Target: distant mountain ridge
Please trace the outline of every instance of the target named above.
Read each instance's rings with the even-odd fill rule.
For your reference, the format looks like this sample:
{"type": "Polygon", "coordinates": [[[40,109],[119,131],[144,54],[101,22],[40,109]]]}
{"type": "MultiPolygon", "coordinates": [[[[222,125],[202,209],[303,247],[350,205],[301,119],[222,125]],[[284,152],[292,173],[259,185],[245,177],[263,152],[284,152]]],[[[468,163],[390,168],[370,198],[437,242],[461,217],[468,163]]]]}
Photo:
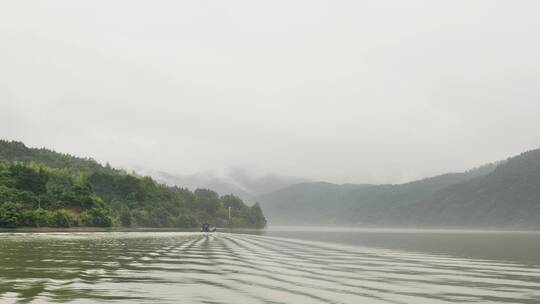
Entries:
{"type": "Polygon", "coordinates": [[[212,189],[222,195],[233,194],[248,202],[254,203],[259,195],[275,191],[297,183],[307,182],[307,179],[269,174],[252,174],[246,170],[237,168],[228,170],[226,172],[219,174],[215,172],[206,172],[184,175],[171,173],[139,167],[131,167],[134,171],[151,176],[160,182],[172,186],[181,186],[189,189],[206,188],[212,189]]]}
{"type": "Polygon", "coordinates": [[[359,185],[351,184],[338,185],[324,182],[298,184],[258,197],[269,219],[272,219],[272,224],[314,224],[337,225],[343,224],[348,225],[368,224],[377,222],[375,219],[389,212],[393,212],[394,207],[407,205],[425,199],[444,187],[488,173],[494,169],[496,165],[487,165],[480,168],[462,173],[451,173],[398,185],[377,185],[363,184],[359,185]],[[284,210],[293,210],[289,214],[284,210]],[[365,210],[358,211],[359,206],[365,210]]]}
{"type": "Polygon", "coordinates": [[[472,179],[467,182],[455,184],[436,193],[430,200],[415,205],[413,209],[409,210],[409,218],[424,225],[467,226],[475,226],[479,223],[488,227],[495,227],[540,228],[540,149],[523,153],[511,158],[497,166],[494,171],[487,175],[472,179]],[[413,214],[417,214],[417,219],[414,218],[413,214]]]}
{"type": "Polygon", "coordinates": [[[338,185],[327,183],[303,183],[290,186],[258,197],[271,224],[276,225],[298,225],[389,226],[414,226],[447,227],[515,228],[534,229],[540,228],[540,148],[519,155],[497,163],[490,164],[462,173],[451,173],[397,185],[338,185]]]}

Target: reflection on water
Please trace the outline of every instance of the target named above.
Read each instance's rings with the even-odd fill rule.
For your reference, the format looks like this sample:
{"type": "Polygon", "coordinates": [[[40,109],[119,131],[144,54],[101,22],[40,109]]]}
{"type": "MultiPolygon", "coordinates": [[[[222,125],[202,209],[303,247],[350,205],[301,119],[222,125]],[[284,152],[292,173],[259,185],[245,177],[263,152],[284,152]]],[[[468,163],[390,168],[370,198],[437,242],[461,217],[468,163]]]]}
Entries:
{"type": "Polygon", "coordinates": [[[339,228],[317,227],[272,227],[259,233],[264,233],[264,235],[326,242],[347,244],[360,246],[393,249],[424,253],[449,255],[466,258],[508,261],[534,265],[540,268],[540,231],[481,231],[477,230],[401,229],[365,228],[339,228]]]}
{"type": "Polygon", "coordinates": [[[80,234],[0,234],[0,303],[38,303],[59,302],[94,303],[107,301],[126,303],[410,303],[540,303],[540,268],[505,262],[411,253],[386,249],[376,249],[253,235],[217,233],[209,235],[198,233],[104,233],[80,234]]]}

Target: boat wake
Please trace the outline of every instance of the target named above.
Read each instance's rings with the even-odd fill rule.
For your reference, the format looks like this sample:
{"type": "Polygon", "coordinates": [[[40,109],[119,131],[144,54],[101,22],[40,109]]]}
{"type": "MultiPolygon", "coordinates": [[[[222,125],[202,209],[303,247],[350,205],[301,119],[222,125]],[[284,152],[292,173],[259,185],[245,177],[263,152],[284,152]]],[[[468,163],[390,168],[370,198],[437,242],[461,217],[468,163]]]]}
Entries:
{"type": "Polygon", "coordinates": [[[0,237],[0,300],[8,302],[76,302],[86,303],[90,302],[201,303],[447,303],[540,303],[540,269],[524,265],[500,261],[476,260],[381,249],[348,246],[242,234],[162,233],[151,236],[119,234],[96,236],[84,235],[30,236],[14,239],[0,237]]]}

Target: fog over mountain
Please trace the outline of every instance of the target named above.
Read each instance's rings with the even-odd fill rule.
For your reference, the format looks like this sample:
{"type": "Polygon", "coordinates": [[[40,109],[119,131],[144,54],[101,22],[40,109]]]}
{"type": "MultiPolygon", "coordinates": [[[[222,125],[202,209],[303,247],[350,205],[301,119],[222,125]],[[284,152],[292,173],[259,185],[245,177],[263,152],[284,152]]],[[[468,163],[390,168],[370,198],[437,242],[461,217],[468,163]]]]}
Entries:
{"type": "Polygon", "coordinates": [[[293,176],[336,183],[400,183],[454,171],[462,171],[540,146],[540,85],[539,1],[377,1],[335,1],[317,0],[267,1],[158,1],[126,0],[110,1],[54,1],[4,1],[0,2],[0,138],[22,141],[32,147],[43,147],[87,157],[118,167],[138,166],[181,175],[226,171],[229,167],[281,176],[293,176]]]}
{"type": "Polygon", "coordinates": [[[185,187],[192,190],[199,188],[211,189],[222,195],[233,194],[249,202],[255,202],[258,196],[278,190],[299,183],[308,182],[307,179],[249,172],[243,169],[237,168],[230,169],[223,172],[206,172],[186,175],[176,174],[134,166],[128,169],[135,171],[139,174],[148,175],[165,184],[173,186],[185,187]]]}
{"type": "Polygon", "coordinates": [[[258,197],[270,222],[275,225],[303,225],[423,227],[513,229],[540,229],[540,148],[511,157],[506,160],[472,169],[466,172],[445,174],[403,184],[371,185],[339,185],[328,183],[301,183],[258,197]]]}

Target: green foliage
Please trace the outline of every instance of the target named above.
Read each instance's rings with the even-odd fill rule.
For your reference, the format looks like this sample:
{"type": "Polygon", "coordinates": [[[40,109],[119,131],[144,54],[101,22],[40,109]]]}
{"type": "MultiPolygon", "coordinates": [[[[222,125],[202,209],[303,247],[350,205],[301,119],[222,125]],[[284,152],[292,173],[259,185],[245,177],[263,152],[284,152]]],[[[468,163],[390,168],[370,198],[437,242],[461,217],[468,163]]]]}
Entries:
{"type": "Polygon", "coordinates": [[[21,142],[0,140],[0,159],[9,162],[21,162],[27,164],[33,162],[39,163],[51,168],[64,168],[74,172],[98,170],[103,167],[94,160],[90,158],[81,158],[65,154],[58,153],[44,148],[36,149],[27,147],[21,142]]]}
{"type": "Polygon", "coordinates": [[[84,212],[80,215],[81,221],[85,226],[94,227],[112,227],[112,220],[107,209],[101,208],[97,208],[93,208],[88,210],[84,212]]]}
{"type": "Polygon", "coordinates": [[[23,191],[27,191],[32,192],[36,194],[42,194],[46,192],[46,184],[48,179],[48,175],[45,172],[41,166],[36,170],[33,166],[29,165],[25,165],[21,163],[14,163],[9,167],[10,175],[13,180],[13,184],[15,188],[23,191]]]}
{"type": "Polygon", "coordinates": [[[197,227],[201,225],[197,219],[193,216],[188,214],[181,214],[176,218],[174,223],[174,227],[183,228],[197,227]]]}
{"type": "Polygon", "coordinates": [[[43,227],[52,226],[53,224],[52,220],[53,216],[51,211],[47,211],[42,209],[31,210],[32,214],[27,217],[32,220],[28,222],[27,222],[25,226],[34,227],[43,227]]]}
{"type": "Polygon", "coordinates": [[[54,211],[50,215],[50,217],[48,223],[53,227],[59,227],[66,228],[74,226],[77,226],[77,222],[70,213],[63,209],[62,209],[54,211]]]}
{"type": "Polygon", "coordinates": [[[225,208],[231,207],[231,210],[237,211],[242,209],[246,207],[241,199],[236,196],[232,195],[225,195],[221,197],[221,201],[222,201],[225,208]]]}
{"type": "Polygon", "coordinates": [[[221,197],[214,191],[207,189],[198,189],[193,192],[186,189],[158,184],[151,177],[144,177],[111,168],[110,165],[102,166],[93,160],[80,158],[43,149],[32,149],[19,142],[11,142],[0,140],[0,227],[70,227],[80,225],[98,227],[109,227],[113,225],[151,227],[196,227],[202,222],[243,227],[264,227],[266,223],[259,206],[248,207],[237,197],[230,195],[221,197]],[[232,208],[233,222],[228,222],[228,206],[232,208]]]}
{"type": "Polygon", "coordinates": [[[259,204],[258,202],[250,208],[250,214],[246,218],[248,221],[248,226],[254,227],[257,228],[262,228],[266,227],[267,221],[266,223],[266,219],[264,216],[261,208],[259,204]]]}
{"type": "Polygon", "coordinates": [[[51,211],[40,209],[36,209],[32,210],[28,209],[24,209],[23,205],[19,203],[5,202],[0,207],[0,227],[13,228],[21,226],[26,227],[58,227],[65,228],[79,225],[77,221],[68,211],[62,209],[51,211]]]}
{"type": "Polygon", "coordinates": [[[209,199],[209,200],[213,199],[217,199],[219,198],[219,194],[209,189],[197,189],[194,191],[194,195],[198,198],[205,199],[209,199]]]}
{"type": "Polygon", "coordinates": [[[127,207],[123,207],[121,211],[119,216],[120,224],[125,227],[131,227],[133,223],[133,217],[130,211],[127,207]]]}
{"type": "Polygon", "coordinates": [[[19,226],[22,222],[22,215],[21,217],[22,205],[19,203],[15,203],[8,201],[0,205],[0,226],[7,227],[11,228],[19,226]]]}
{"type": "Polygon", "coordinates": [[[222,205],[222,202],[220,201],[219,196],[216,192],[206,189],[197,189],[194,191],[195,197],[195,206],[199,213],[206,215],[205,220],[209,220],[211,218],[215,217],[215,216],[222,205]]]}

